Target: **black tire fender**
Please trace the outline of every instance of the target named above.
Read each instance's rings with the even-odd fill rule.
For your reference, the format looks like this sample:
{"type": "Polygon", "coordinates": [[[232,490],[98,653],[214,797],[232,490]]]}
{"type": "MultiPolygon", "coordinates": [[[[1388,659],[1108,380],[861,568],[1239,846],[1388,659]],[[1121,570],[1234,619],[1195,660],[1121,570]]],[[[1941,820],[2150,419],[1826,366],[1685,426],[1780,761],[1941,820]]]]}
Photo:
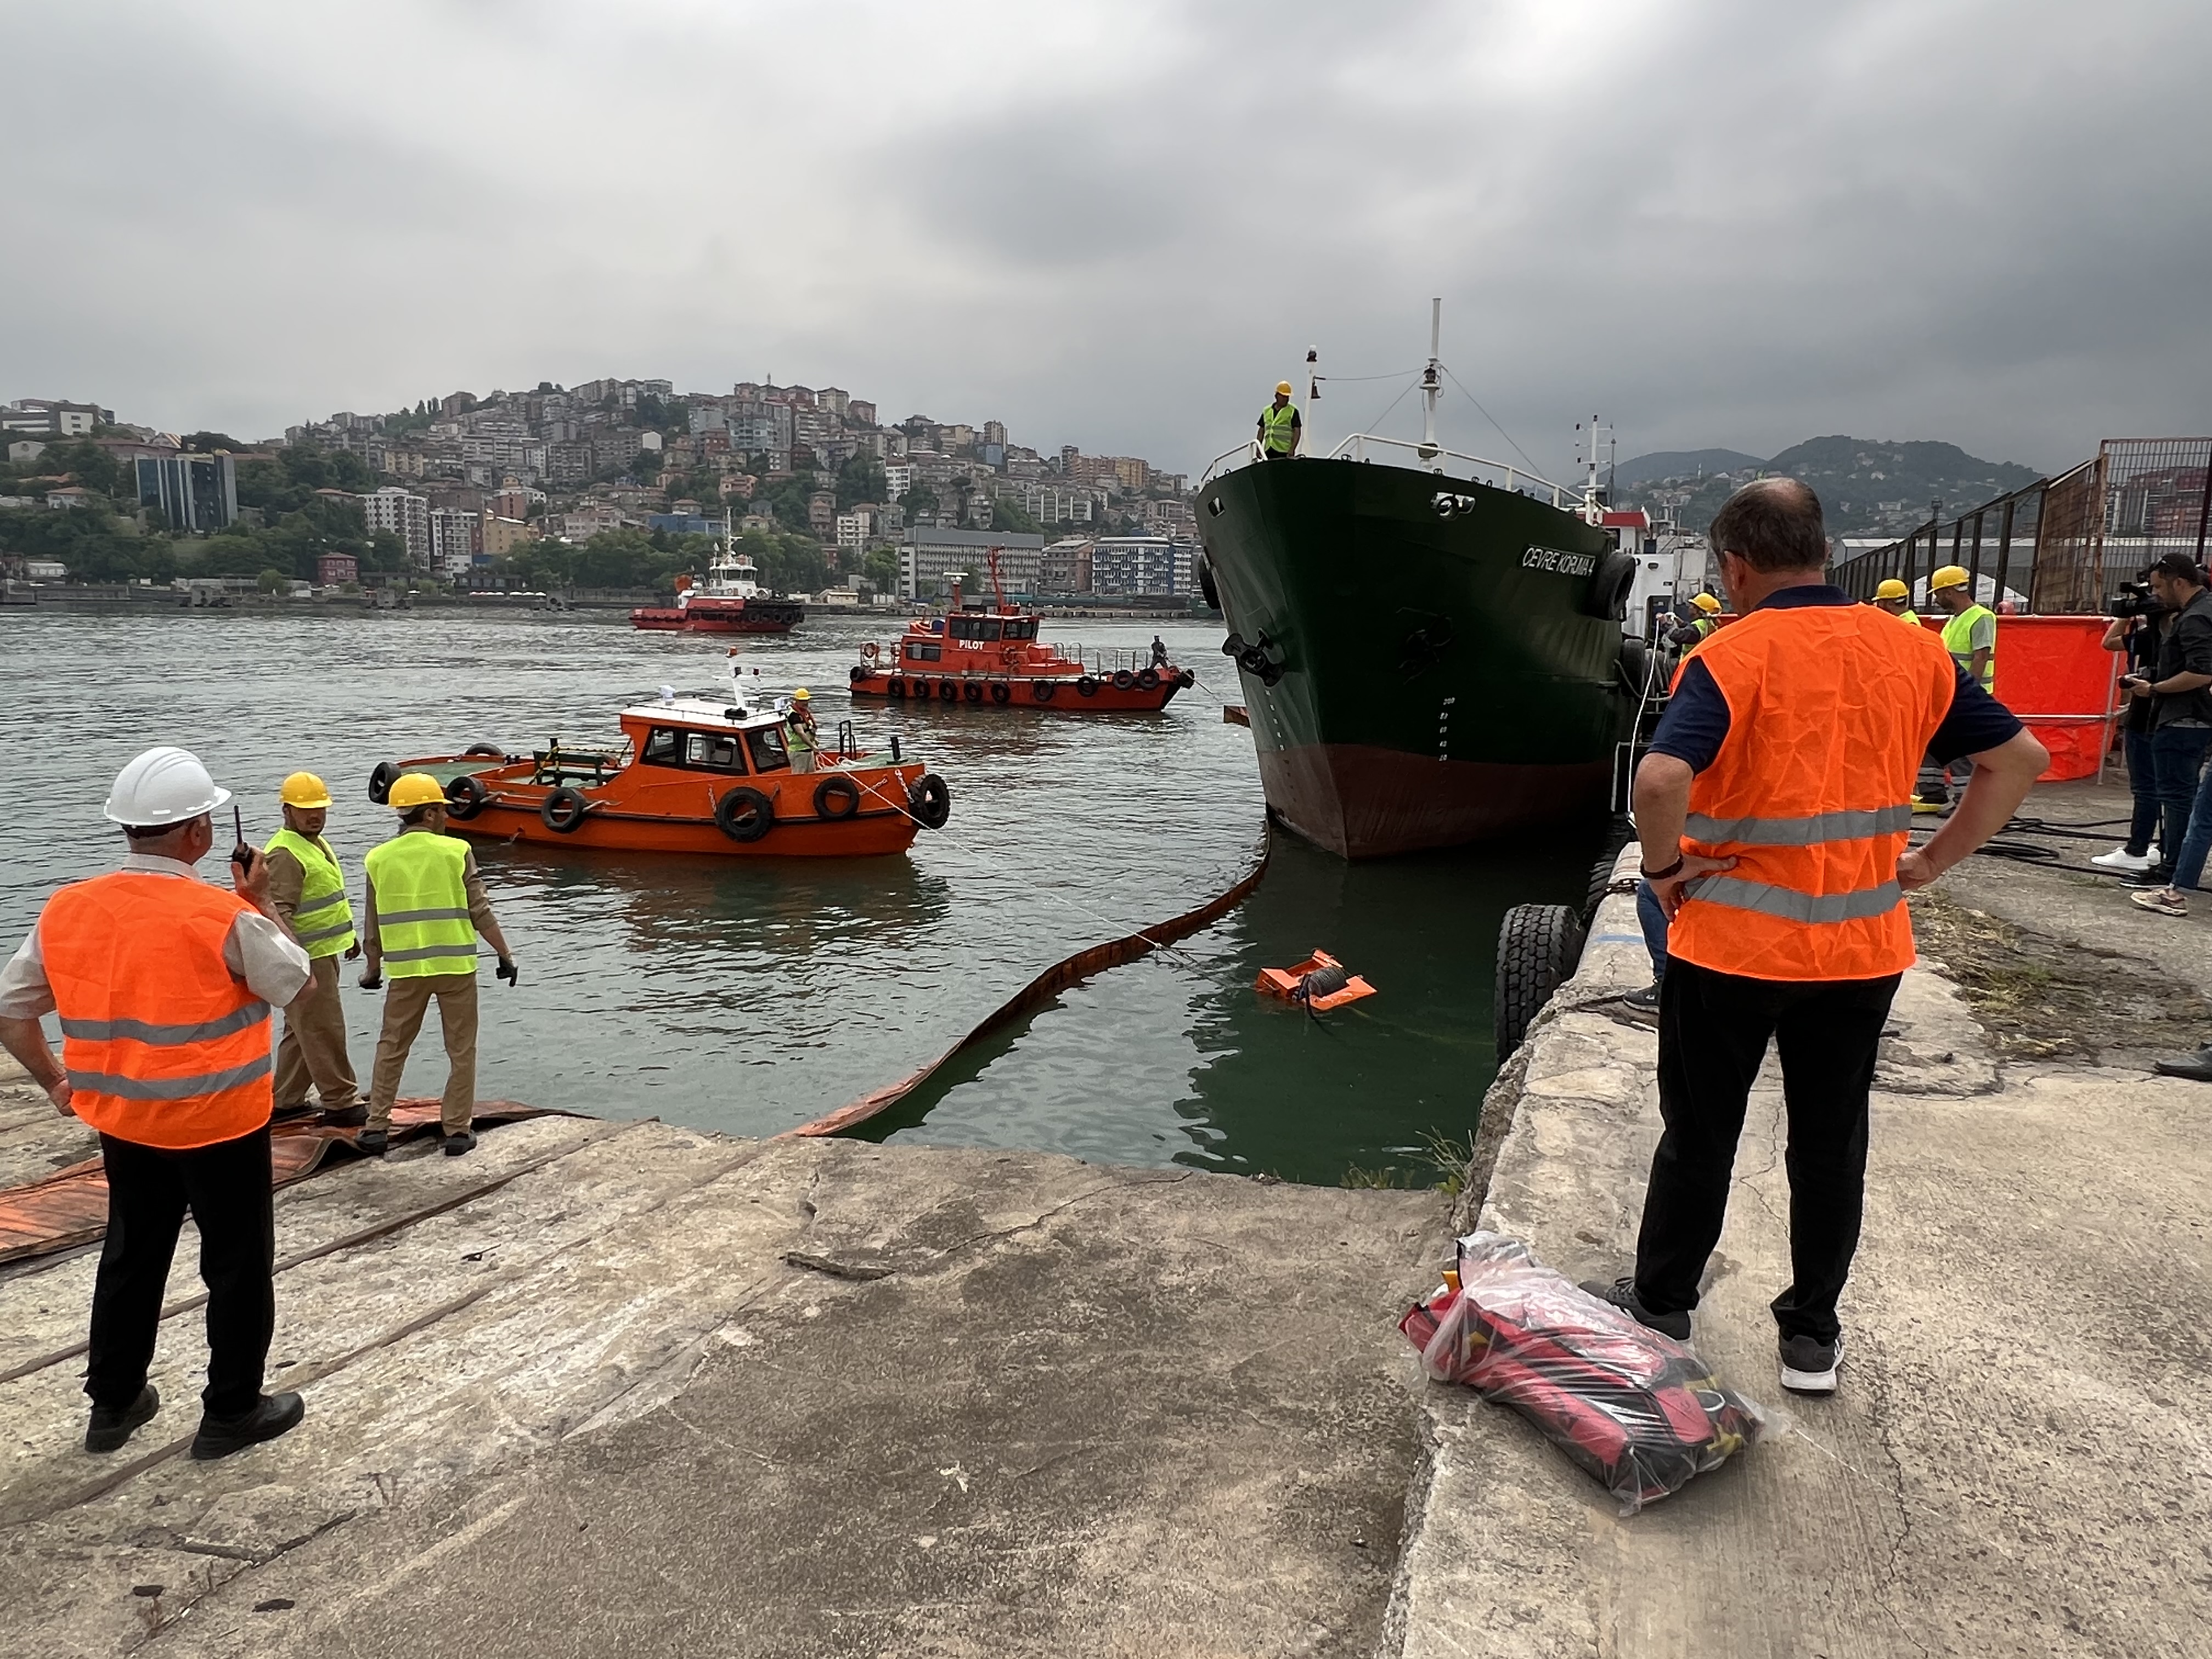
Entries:
{"type": "Polygon", "coordinates": [[[1048,680],[1040,679],[1031,683],[1031,693],[1033,701],[1040,704],[1050,702],[1056,696],[1057,685],[1048,680]]]}
{"type": "Polygon", "coordinates": [[[966,701],[972,704],[980,704],[984,699],[985,692],[983,684],[969,680],[963,688],[966,701]]]}
{"type": "Polygon", "coordinates": [[[767,794],[746,786],[738,786],[727,790],[715,803],[714,817],[717,827],[731,840],[742,845],[756,842],[767,834],[775,823],[775,805],[767,794]]]}
{"type": "Polygon", "coordinates": [[[1130,670],[1115,671],[1113,676],[1113,684],[1115,689],[1126,690],[1131,688],[1135,684],[1136,677],[1130,670]]]}
{"type": "Polygon", "coordinates": [[[1147,667],[1135,675],[1135,684],[1138,689],[1147,691],[1157,690],[1161,683],[1161,676],[1154,668],[1147,667]]]}
{"type": "Polygon", "coordinates": [[[894,698],[903,699],[907,695],[908,690],[904,675],[895,674],[889,677],[886,688],[888,694],[894,698]]]}
{"type": "Polygon", "coordinates": [[[489,798],[488,793],[481,781],[472,775],[463,774],[445,786],[448,815],[456,820],[465,821],[473,818],[480,811],[489,798]]]}
{"type": "Polygon", "coordinates": [[[1210,559],[1201,554],[1197,562],[1197,573],[1201,593],[1209,608],[1218,611],[1222,609],[1210,559]]]}
{"type": "Polygon", "coordinates": [[[1501,1063],[1521,1044],[1542,1007],[1573,973],[1586,937],[1581,919],[1566,905],[1523,905],[1509,909],[1501,926],[1497,954],[1494,1005],[1496,1056],[1501,1063]]]}
{"type": "Polygon", "coordinates": [[[557,834],[570,834],[577,829],[588,813],[590,804],[578,790],[564,785],[550,793],[541,805],[539,816],[545,828],[557,834]]]}
{"type": "Polygon", "coordinates": [[[1196,678],[1194,672],[1188,669],[1182,669],[1177,675],[1177,684],[1183,689],[1188,689],[1195,684],[1196,678]]]}
{"type": "Polygon", "coordinates": [[[833,820],[851,817],[860,807],[861,798],[860,788],[850,778],[839,775],[831,775],[817,784],[813,794],[814,811],[820,818],[833,820]]]}
{"type": "Polygon", "coordinates": [[[851,682],[857,683],[869,677],[871,671],[869,667],[861,664],[854,664],[848,672],[848,678],[851,682]]]}
{"type": "Polygon", "coordinates": [[[933,830],[942,829],[950,817],[951,797],[949,787],[939,775],[933,772],[924,774],[908,793],[908,810],[925,828],[933,830]]]}
{"type": "Polygon", "coordinates": [[[398,763],[387,760],[378,763],[370,775],[368,785],[368,797],[374,805],[382,805],[388,804],[389,789],[402,774],[398,763]]]}
{"type": "Polygon", "coordinates": [[[1602,556],[1598,562],[1583,605],[1585,614],[1595,617],[1619,620],[1625,613],[1626,601],[1638,568],[1636,557],[1617,549],[1602,556]]]}
{"type": "Polygon", "coordinates": [[[1076,682],[1076,688],[1079,695],[1086,698],[1095,696],[1100,684],[1094,677],[1085,675],[1079,678],[1076,682]]]}
{"type": "Polygon", "coordinates": [[[464,757],[506,759],[506,750],[500,745],[486,742],[479,742],[470,745],[463,751],[464,757]]]}
{"type": "Polygon", "coordinates": [[[1012,695],[1011,684],[1005,682],[995,682],[991,685],[990,694],[993,703],[1002,706],[1010,702],[1012,695]]]}
{"type": "Polygon", "coordinates": [[[1625,635],[1620,647],[1617,660],[1619,678],[1622,690],[1631,697],[1641,697],[1644,693],[1653,657],[1647,643],[1640,635],[1625,635]]]}
{"type": "Polygon", "coordinates": [[[957,702],[960,695],[958,683],[950,679],[945,679],[939,682],[938,690],[941,701],[950,703],[957,702]]]}

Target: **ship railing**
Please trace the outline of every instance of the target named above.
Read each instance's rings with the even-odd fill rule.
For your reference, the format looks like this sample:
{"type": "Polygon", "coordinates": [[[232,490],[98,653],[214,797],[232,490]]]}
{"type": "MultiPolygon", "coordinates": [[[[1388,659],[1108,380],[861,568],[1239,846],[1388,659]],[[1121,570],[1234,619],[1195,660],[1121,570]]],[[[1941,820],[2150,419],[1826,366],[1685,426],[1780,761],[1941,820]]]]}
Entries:
{"type": "Polygon", "coordinates": [[[1370,448],[1407,452],[1421,464],[1442,473],[1447,470],[1438,464],[1447,460],[1464,465],[1474,480],[1513,492],[1549,496],[1553,507],[1562,509],[1580,500],[1577,492],[1544,478],[1528,469],[1414,441],[1362,433],[1350,434],[1332,451],[1329,459],[1347,459],[1359,463],[1370,460],[1370,448]]]}

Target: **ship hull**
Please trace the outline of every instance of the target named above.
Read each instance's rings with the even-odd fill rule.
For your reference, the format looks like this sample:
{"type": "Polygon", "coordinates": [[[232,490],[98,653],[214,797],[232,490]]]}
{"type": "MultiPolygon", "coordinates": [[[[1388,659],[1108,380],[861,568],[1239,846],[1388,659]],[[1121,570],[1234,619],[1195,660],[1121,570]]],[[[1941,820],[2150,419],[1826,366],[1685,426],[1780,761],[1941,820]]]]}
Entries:
{"type": "Polygon", "coordinates": [[[630,619],[633,628],[649,630],[755,635],[789,633],[803,617],[803,606],[793,601],[698,599],[684,606],[641,608],[631,611],[630,619]]]}
{"type": "Polygon", "coordinates": [[[1622,629],[1599,599],[1619,555],[1604,531],[1530,497],[1412,468],[1305,459],[1248,466],[1215,479],[1201,491],[1200,516],[1206,556],[1232,638],[1258,654],[1239,662],[1264,790],[1272,812],[1288,828],[1340,856],[1355,859],[1598,828],[1606,811],[1614,753],[1634,712],[1618,686],[1622,629]]]}
{"type": "Polygon", "coordinates": [[[1156,712],[1164,708],[1182,689],[1183,680],[1174,672],[1152,672],[1150,686],[1135,674],[1127,686],[1117,684],[1117,676],[1032,676],[1016,673],[981,674],[957,672],[942,675],[891,674],[855,667],[848,687],[854,696],[908,702],[912,706],[947,706],[1085,714],[1156,712]]]}

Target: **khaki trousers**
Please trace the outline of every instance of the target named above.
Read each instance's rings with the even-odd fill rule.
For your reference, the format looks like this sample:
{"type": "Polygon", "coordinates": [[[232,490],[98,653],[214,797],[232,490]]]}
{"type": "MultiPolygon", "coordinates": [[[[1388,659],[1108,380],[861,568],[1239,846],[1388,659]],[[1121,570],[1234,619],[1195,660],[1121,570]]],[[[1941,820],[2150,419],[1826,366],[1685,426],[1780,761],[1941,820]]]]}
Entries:
{"type": "Polygon", "coordinates": [[[470,1128],[475,1097],[478,1006],[477,975],[460,974],[387,977],[383,1024],[378,1043],[368,1106],[368,1128],[388,1130],[392,1107],[408,1054],[434,997],[438,1001],[449,1069],[442,1099],[442,1126],[447,1134],[470,1128]]]}
{"type": "Polygon", "coordinates": [[[276,1109],[296,1109],[307,1103],[311,1081],[324,1111],[342,1111],[358,1103],[360,1088],[348,1054],[346,1029],[339,986],[340,956],[335,953],[312,958],[313,994],[307,1001],[285,1010],[283,1033],[275,1060],[273,1095],[276,1109]]]}

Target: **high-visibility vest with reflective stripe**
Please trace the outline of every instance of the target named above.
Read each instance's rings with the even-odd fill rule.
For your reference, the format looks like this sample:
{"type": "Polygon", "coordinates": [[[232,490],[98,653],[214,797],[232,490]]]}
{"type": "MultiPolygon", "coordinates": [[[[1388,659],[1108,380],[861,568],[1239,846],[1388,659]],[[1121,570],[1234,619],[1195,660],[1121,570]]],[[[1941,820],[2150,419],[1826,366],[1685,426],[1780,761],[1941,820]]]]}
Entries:
{"type": "Polygon", "coordinates": [[[1921,624],[1916,613],[1911,608],[1898,614],[1899,620],[1909,627],[1917,629],[1921,624]]]}
{"type": "MultiPolygon", "coordinates": [[[[1976,603],[1944,622],[1942,636],[1943,644],[1959,668],[1971,670],[1973,650],[1971,634],[1980,619],[1986,617],[1995,623],[1994,612],[1976,603]]],[[[1995,631],[1993,628],[1988,657],[1979,679],[1983,690],[1989,690],[1993,683],[1996,658],[1995,631]]]]}
{"type": "Polygon", "coordinates": [[[469,849],[462,841],[422,830],[410,830],[368,851],[364,862],[374,891],[378,937],[384,970],[394,977],[475,973],[477,934],[470,920],[464,872],[469,849]]]}
{"type": "Polygon", "coordinates": [[[186,878],[124,871],[64,887],[48,900],[37,924],[40,954],[57,1006],[76,1115],[105,1134],[149,1146],[184,1150],[234,1139],[266,1125],[271,1112],[270,1009],[227,967],[223,953],[228,933],[247,906],[236,894],[186,878]]]}
{"type": "Polygon", "coordinates": [[[1285,454],[1291,453],[1295,441],[1294,422],[1298,419],[1295,404],[1286,404],[1279,409],[1272,403],[1263,410],[1260,418],[1264,447],[1270,453],[1285,454]]]}
{"type": "Polygon", "coordinates": [[[1910,920],[1895,874],[1907,837],[1917,769],[1955,692],[1956,675],[1941,643],[1924,630],[1900,629],[1863,605],[1757,610],[1701,643],[1696,652],[1729,708],[1729,731],[1712,763],[1693,779],[1682,846],[1686,854],[1737,860],[1733,868],[1692,879],[1668,934],[1668,953],[1717,972],[1778,981],[1871,978],[1902,972],[1914,959],[1910,920]]]}
{"type": "Polygon", "coordinates": [[[334,855],[319,837],[309,838],[287,828],[277,832],[266,844],[264,854],[284,849],[301,864],[304,884],[291,921],[295,939],[313,959],[342,953],[356,943],[352,912],[345,892],[343,874],[334,855]]]}

